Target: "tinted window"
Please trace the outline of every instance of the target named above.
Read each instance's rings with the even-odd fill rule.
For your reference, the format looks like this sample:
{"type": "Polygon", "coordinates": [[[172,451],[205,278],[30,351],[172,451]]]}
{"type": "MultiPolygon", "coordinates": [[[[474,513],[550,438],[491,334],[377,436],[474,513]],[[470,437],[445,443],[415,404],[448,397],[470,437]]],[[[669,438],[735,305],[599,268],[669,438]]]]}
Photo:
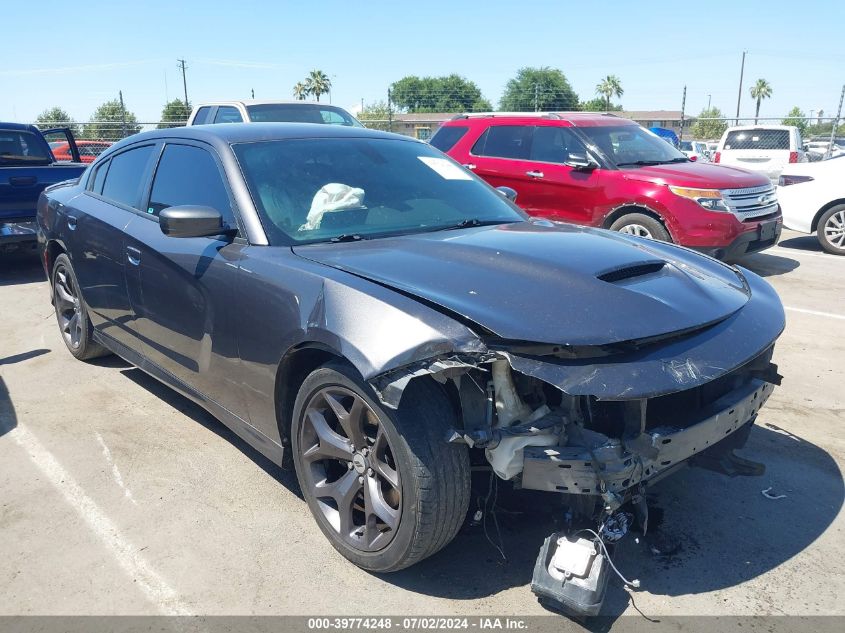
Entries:
{"type": "Polygon", "coordinates": [[[243,121],[241,116],[237,108],[230,106],[219,106],[214,119],[214,123],[238,123],[243,121]]]}
{"type": "Polygon", "coordinates": [[[194,117],[193,125],[200,125],[206,123],[211,110],[211,107],[206,106],[199,109],[195,118],[194,117]]]}
{"type": "Polygon", "coordinates": [[[209,206],[219,211],[228,224],[235,226],[228,195],[224,186],[221,174],[213,157],[207,150],[187,145],[168,144],[165,148],[156,172],[147,212],[157,215],[164,209],[172,206],[189,205],[209,206]]]}
{"type": "Polygon", "coordinates": [[[616,166],[637,167],[647,164],[657,164],[673,162],[687,162],[687,158],[671,144],[655,134],[637,125],[587,126],[579,128],[579,132],[587,137],[592,145],[598,147],[616,166]]]}
{"type": "Polygon", "coordinates": [[[121,153],[111,158],[110,164],[102,190],[102,195],[109,199],[138,209],[144,177],[148,163],[154,151],[154,145],[147,145],[121,153]]]}
{"type": "Polygon", "coordinates": [[[446,152],[452,148],[468,131],[468,127],[464,126],[443,126],[437,130],[431,139],[430,144],[441,151],[446,152]]]}
{"type": "Polygon", "coordinates": [[[728,132],[724,146],[725,150],[790,150],[789,130],[756,129],[758,130],[740,130],[728,132]]]}
{"type": "Polygon", "coordinates": [[[90,190],[101,195],[104,182],[107,174],[110,161],[105,161],[97,166],[92,179],[91,180],[91,185],[90,190]]]}
{"type": "Polygon", "coordinates": [[[247,110],[251,122],[296,122],[339,125],[360,127],[362,125],[344,110],[336,107],[305,103],[299,104],[294,103],[280,104],[260,104],[248,106],[247,110]]]}
{"type": "Polygon", "coordinates": [[[520,221],[524,218],[503,196],[486,186],[476,177],[427,144],[400,140],[353,138],[310,138],[235,144],[234,148],[271,243],[322,241],[326,241],[343,234],[368,237],[436,230],[455,226],[469,219],[492,224],[520,221]]]}
{"type": "Polygon", "coordinates": [[[534,132],[530,155],[530,160],[553,163],[563,163],[568,161],[571,153],[577,153],[582,154],[586,153],[586,149],[579,139],[567,128],[552,126],[540,126],[534,128],[534,132]]]}
{"type": "Polygon", "coordinates": [[[52,162],[45,146],[36,135],[29,132],[18,130],[0,130],[0,165],[19,164],[44,164],[52,162]]]}
{"type": "Polygon", "coordinates": [[[533,126],[491,126],[473,149],[474,154],[485,156],[518,159],[529,159],[530,155],[533,126]]]}

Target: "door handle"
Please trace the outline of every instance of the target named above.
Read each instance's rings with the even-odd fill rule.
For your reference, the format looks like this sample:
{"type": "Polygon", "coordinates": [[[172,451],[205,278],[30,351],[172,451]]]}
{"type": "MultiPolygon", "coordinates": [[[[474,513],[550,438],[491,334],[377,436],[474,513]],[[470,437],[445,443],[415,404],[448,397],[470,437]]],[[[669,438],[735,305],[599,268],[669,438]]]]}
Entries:
{"type": "Polygon", "coordinates": [[[15,177],[10,177],[9,180],[10,185],[15,186],[30,186],[36,184],[38,178],[34,177],[30,177],[19,176],[15,177]]]}
{"type": "Polygon", "coordinates": [[[530,170],[526,172],[525,171],[525,175],[530,177],[533,178],[544,178],[544,174],[542,171],[530,170]]]}
{"type": "Polygon", "coordinates": [[[474,170],[476,169],[476,165],[471,163],[467,163],[462,165],[469,170],[474,170]]]}
{"type": "Polygon", "coordinates": [[[78,219],[76,216],[68,215],[67,218],[67,222],[68,228],[72,231],[76,229],[77,227],[78,219]]]}
{"type": "Polygon", "coordinates": [[[126,247],[127,258],[130,264],[136,266],[140,266],[141,255],[141,251],[137,248],[130,246],[126,247]]]}

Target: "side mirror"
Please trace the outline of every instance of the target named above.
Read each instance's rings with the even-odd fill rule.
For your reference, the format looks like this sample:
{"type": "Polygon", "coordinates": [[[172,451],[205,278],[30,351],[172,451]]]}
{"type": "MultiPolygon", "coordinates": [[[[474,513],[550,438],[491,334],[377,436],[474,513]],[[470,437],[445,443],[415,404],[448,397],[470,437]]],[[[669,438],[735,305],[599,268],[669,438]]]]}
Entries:
{"type": "Polygon", "coordinates": [[[215,236],[232,232],[230,228],[224,225],[220,212],[213,208],[205,206],[182,205],[167,208],[161,211],[159,215],[160,229],[164,235],[178,238],[215,236]]]}
{"type": "Polygon", "coordinates": [[[564,163],[564,165],[577,170],[593,170],[599,166],[585,153],[569,153],[568,158],[564,163]]]}
{"type": "Polygon", "coordinates": [[[496,187],[496,190],[505,197],[512,202],[515,202],[517,197],[517,191],[509,187],[505,186],[496,187]]]}

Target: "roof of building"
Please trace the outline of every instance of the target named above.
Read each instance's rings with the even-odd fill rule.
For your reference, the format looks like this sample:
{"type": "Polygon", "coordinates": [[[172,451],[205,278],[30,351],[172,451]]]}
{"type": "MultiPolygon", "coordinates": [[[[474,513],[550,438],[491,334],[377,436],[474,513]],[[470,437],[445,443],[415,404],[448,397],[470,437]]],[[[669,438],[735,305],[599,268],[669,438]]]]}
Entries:
{"type": "MultiPolygon", "coordinates": [[[[653,111],[621,111],[616,114],[622,117],[634,120],[647,120],[651,121],[664,120],[681,120],[683,112],[674,110],[655,110],[653,111]]],[[[687,116],[683,117],[688,119],[691,117],[687,116]]]]}

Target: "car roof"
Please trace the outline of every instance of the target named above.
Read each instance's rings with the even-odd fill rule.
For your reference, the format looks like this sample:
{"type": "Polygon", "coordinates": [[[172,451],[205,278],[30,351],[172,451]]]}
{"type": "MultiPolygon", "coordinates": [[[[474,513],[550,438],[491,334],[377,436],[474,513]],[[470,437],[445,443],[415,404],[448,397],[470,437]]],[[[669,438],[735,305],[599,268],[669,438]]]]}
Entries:
{"type": "Polygon", "coordinates": [[[453,125],[461,121],[479,120],[483,121],[496,120],[504,120],[522,123],[529,123],[538,119],[550,121],[560,121],[571,126],[578,127],[637,125],[635,122],[611,113],[581,112],[573,112],[561,111],[559,112],[497,112],[465,113],[456,116],[446,123],[453,125]]]}
{"type": "Polygon", "coordinates": [[[233,105],[241,105],[245,106],[260,105],[310,105],[308,106],[318,105],[322,107],[332,107],[342,109],[337,106],[316,101],[304,100],[279,100],[267,99],[265,100],[255,99],[249,100],[227,100],[202,102],[193,107],[196,108],[208,106],[233,105]]]}
{"type": "Polygon", "coordinates": [[[726,132],[736,131],[755,130],[763,129],[782,130],[790,130],[797,129],[796,126],[780,125],[774,125],[760,125],[738,126],[733,126],[727,129],[726,132]]]}
{"type": "Polygon", "coordinates": [[[364,138],[401,140],[413,142],[422,142],[407,136],[359,127],[306,123],[225,123],[169,128],[138,133],[122,140],[109,148],[108,155],[128,145],[148,140],[171,139],[180,139],[202,141],[217,147],[222,147],[231,144],[275,140],[315,138],[364,138]]]}
{"type": "Polygon", "coordinates": [[[36,126],[30,124],[26,124],[9,122],[0,122],[0,129],[11,130],[22,130],[34,132],[39,130],[36,126]]]}

